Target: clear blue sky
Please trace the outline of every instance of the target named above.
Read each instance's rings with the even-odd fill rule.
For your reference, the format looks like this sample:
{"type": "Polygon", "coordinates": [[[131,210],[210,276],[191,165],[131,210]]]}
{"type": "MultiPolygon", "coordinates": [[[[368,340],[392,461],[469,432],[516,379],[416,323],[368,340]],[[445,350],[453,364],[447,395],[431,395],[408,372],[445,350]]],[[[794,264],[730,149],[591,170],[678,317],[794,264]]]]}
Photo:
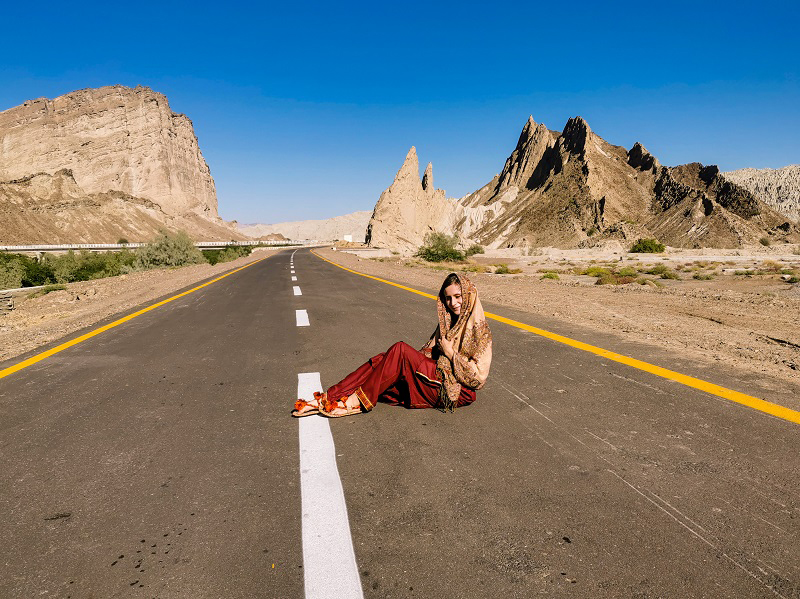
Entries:
{"type": "Polygon", "coordinates": [[[471,2],[168,2],[46,2],[3,4],[0,43],[0,111],[36,97],[54,97],[76,89],[113,84],[146,85],[168,96],[172,109],[190,116],[216,182],[221,216],[243,222],[274,222],[328,217],[371,208],[392,180],[410,146],[416,145],[422,165],[432,160],[436,185],[455,198],[474,190],[500,171],[528,115],[558,131],[570,116],[580,115],[608,142],[628,147],[639,140],[666,165],[699,161],[729,170],[747,167],[779,167],[800,162],[800,52],[798,42],[799,2],[471,2]]]}

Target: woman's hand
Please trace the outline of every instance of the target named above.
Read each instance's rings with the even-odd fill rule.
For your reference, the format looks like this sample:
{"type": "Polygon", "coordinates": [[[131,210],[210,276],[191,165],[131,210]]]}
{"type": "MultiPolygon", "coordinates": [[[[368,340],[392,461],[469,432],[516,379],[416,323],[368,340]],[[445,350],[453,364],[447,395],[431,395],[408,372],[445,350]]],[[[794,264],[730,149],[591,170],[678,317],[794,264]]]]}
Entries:
{"type": "Polygon", "coordinates": [[[454,343],[443,336],[438,341],[438,346],[440,350],[448,359],[452,360],[454,355],[454,343]]]}

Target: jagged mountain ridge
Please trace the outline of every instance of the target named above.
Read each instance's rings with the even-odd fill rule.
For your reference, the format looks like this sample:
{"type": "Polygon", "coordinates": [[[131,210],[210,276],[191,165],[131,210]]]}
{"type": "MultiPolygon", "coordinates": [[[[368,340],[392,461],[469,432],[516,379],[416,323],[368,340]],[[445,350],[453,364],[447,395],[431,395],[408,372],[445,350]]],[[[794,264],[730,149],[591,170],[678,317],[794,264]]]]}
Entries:
{"type": "Polygon", "coordinates": [[[409,182],[408,156],[395,181],[380,197],[370,223],[371,243],[405,251],[421,246],[426,231],[456,232],[466,243],[477,242],[489,247],[528,247],[533,246],[582,247],[611,239],[630,240],[651,235],[670,245],[680,247],[737,247],[756,242],[764,235],[773,235],[776,240],[796,236],[796,226],[745,190],[724,179],[715,166],[705,167],[697,163],[673,168],[665,167],[638,142],[628,151],[598,137],[581,117],[570,118],[560,135],[530,118],[523,129],[516,147],[506,161],[503,170],[482,188],[460,199],[429,202],[420,193],[419,174],[416,170],[416,186],[409,182]],[[405,232],[392,238],[391,231],[405,232]]]}
{"type": "Polygon", "coordinates": [[[721,173],[726,179],[746,189],[777,211],[795,220],[800,221],[800,165],[790,165],[777,169],[766,168],[762,169],[748,168],[721,173]]]}
{"type": "Polygon", "coordinates": [[[166,96],[141,86],[134,88],[115,85],[72,92],[53,99],[40,98],[0,112],[0,182],[5,181],[0,208],[0,242],[11,238],[44,241],[36,231],[58,235],[62,241],[85,242],[106,241],[110,231],[127,230],[138,240],[137,230],[150,231],[152,227],[147,218],[137,225],[143,206],[148,206],[148,218],[160,220],[162,228],[171,228],[181,222],[193,236],[215,235],[210,239],[240,239],[244,237],[219,217],[215,185],[202,154],[190,118],[171,111],[166,96]],[[101,213],[104,219],[118,219],[118,222],[101,222],[85,209],[104,194],[114,195],[113,210],[107,202],[101,213]],[[15,209],[37,215],[37,225],[29,230],[17,214],[9,214],[12,196],[15,209]],[[37,178],[37,185],[19,185],[34,174],[37,178]],[[70,190],[59,200],[52,195],[55,189],[70,190]],[[80,237],[63,239],[66,231],[72,232],[80,237]],[[89,228],[77,219],[87,219],[95,228],[89,228]],[[25,196],[32,202],[30,206],[20,203],[25,196]],[[75,208],[74,218],[70,217],[70,201],[75,208]],[[46,223],[48,215],[56,220],[46,223]],[[69,177],[58,173],[67,170],[69,177]],[[48,184],[45,175],[53,178],[48,184]]]}

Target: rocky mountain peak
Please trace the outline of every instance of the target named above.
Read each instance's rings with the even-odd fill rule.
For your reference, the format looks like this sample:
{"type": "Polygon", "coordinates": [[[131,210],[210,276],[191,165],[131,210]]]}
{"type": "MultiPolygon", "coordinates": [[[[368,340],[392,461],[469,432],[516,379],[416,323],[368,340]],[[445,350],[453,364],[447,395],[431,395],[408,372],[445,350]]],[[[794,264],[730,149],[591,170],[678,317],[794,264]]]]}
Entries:
{"type": "Polygon", "coordinates": [[[660,163],[641,143],[636,142],[632,148],[628,151],[628,164],[633,167],[641,171],[652,171],[654,172],[660,168],[660,163]]]}
{"type": "Polygon", "coordinates": [[[575,154],[582,154],[585,152],[587,141],[592,134],[592,132],[587,122],[580,116],[569,118],[564,128],[561,136],[562,142],[566,150],[575,154]]]}
{"type": "Polygon", "coordinates": [[[372,244],[408,252],[420,247],[427,231],[456,232],[464,245],[475,242],[490,248],[543,246],[581,247],[612,240],[631,242],[638,237],[657,237],[661,242],[678,247],[738,247],[759,242],[766,234],[776,241],[798,240],[797,227],[746,190],[722,178],[717,167],[693,163],[671,168],[665,167],[638,142],[629,150],[609,143],[596,135],[582,117],[569,118],[560,136],[529,118],[523,127],[516,146],[500,174],[479,189],[459,200],[446,200],[440,189],[428,196],[433,184],[429,165],[424,186],[420,184],[417,163],[405,165],[395,181],[380,197],[371,220],[372,244]]]}
{"type": "Polygon", "coordinates": [[[422,180],[422,188],[431,195],[434,191],[433,176],[433,167],[431,162],[429,162],[424,173],[422,180]]]}
{"type": "Polygon", "coordinates": [[[503,169],[500,174],[497,189],[504,189],[510,186],[521,188],[531,187],[535,185],[534,171],[544,155],[555,143],[555,136],[542,124],[537,124],[531,115],[523,128],[515,149],[506,161],[503,169]]]}

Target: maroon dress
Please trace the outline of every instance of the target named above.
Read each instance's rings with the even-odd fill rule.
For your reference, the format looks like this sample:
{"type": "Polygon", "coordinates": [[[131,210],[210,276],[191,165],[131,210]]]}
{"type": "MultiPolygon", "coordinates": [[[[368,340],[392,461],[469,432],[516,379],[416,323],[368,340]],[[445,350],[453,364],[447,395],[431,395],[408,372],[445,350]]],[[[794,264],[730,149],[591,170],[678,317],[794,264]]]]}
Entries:
{"type": "MultiPolygon", "coordinates": [[[[434,408],[439,402],[441,383],[437,378],[435,359],[403,342],[397,342],[386,351],[372,358],[342,380],[327,390],[327,399],[336,401],[345,399],[355,393],[359,399],[364,410],[369,412],[379,402],[403,406],[407,408],[434,408]]],[[[457,404],[458,408],[468,405],[477,399],[475,391],[462,385],[457,404]]]]}

